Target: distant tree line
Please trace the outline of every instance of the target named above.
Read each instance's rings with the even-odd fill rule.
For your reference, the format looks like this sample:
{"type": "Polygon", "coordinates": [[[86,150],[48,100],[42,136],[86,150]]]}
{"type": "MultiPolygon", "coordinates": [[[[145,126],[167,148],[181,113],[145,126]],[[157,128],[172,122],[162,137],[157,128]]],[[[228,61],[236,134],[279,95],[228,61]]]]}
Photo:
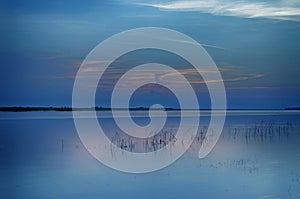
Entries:
{"type": "Polygon", "coordinates": [[[92,108],[81,108],[63,107],[51,107],[53,106],[47,107],[26,107],[17,106],[13,107],[0,107],[0,111],[14,112],[18,112],[35,111],[73,111],[71,110],[80,111],[97,110],[109,110],[109,108],[98,107],[92,108]]]}
{"type": "MultiPolygon", "coordinates": [[[[105,111],[112,110],[112,108],[100,107],[81,108],[77,108],[67,107],[66,106],[62,107],[51,107],[53,106],[47,107],[29,107],[16,106],[12,107],[0,107],[0,111],[5,112],[19,112],[38,111],[90,111],[94,110],[99,111],[105,111]]],[[[128,108],[130,109],[122,108],[116,108],[113,110],[145,110],[145,111],[149,110],[149,108],[143,107],[136,107],[134,108],[128,108]]],[[[179,110],[181,109],[171,108],[164,108],[164,110],[179,110]]]]}
{"type": "MultiPolygon", "coordinates": [[[[94,111],[92,110],[99,111],[107,111],[112,110],[112,108],[102,107],[79,108],[65,107],[67,106],[61,107],[51,107],[53,106],[47,107],[28,107],[18,106],[15,106],[11,107],[0,107],[0,111],[3,112],[18,112],[37,111],[94,111]]],[[[122,110],[143,111],[147,111],[150,109],[146,107],[135,107],[133,108],[114,108],[114,110],[122,110]]],[[[157,110],[174,111],[178,111],[182,109],[178,108],[158,108],[157,110]]],[[[272,109],[275,110],[300,110],[300,107],[288,107],[290,108],[280,109],[272,109]]],[[[255,110],[253,109],[226,109],[229,110],[255,110]]],[[[258,109],[261,110],[273,110],[271,109],[258,109]]],[[[209,109],[200,109],[203,110],[211,110],[209,109]]]]}

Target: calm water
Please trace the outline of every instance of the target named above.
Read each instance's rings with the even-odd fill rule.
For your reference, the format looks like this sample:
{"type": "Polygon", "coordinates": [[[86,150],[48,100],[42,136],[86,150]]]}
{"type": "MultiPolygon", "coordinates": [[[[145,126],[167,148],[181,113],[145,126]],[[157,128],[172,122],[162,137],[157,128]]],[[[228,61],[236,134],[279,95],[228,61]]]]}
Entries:
{"type": "MultiPolygon", "coordinates": [[[[293,111],[286,112],[278,111],[235,111],[229,113],[223,132],[217,144],[209,156],[201,160],[196,157],[209,120],[208,113],[202,117],[198,135],[189,150],[175,163],[159,171],[143,174],[130,174],[118,172],[103,165],[93,158],[85,149],[81,143],[75,129],[74,123],[70,112],[39,112],[17,113],[0,113],[0,198],[40,199],[47,198],[163,198],[252,198],[300,198],[300,113],[293,111]]],[[[124,139],[123,145],[128,138],[120,133],[113,124],[113,120],[108,113],[100,112],[100,121],[109,132],[108,136],[114,141],[124,139]]],[[[176,112],[172,112],[163,133],[175,133],[179,120],[176,112]]],[[[140,124],[147,123],[149,119],[144,112],[134,112],[135,121],[140,124]]],[[[136,147],[129,148],[126,144],[126,150],[155,150],[150,146],[136,143],[136,147]]],[[[119,145],[120,141],[114,144],[119,145]]]]}

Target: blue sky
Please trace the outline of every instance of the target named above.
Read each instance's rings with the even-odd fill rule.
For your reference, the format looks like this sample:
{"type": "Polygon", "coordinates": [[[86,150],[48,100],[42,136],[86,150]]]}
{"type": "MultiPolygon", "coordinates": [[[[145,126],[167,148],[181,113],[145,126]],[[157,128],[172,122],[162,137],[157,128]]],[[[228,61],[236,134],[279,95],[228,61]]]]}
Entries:
{"type": "MultiPolygon", "coordinates": [[[[26,106],[70,106],[72,101],[72,89],[75,75],[80,64],[88,53],[100,42],[112,35],[133,28],[154,26],[173,29],[188,35],[203,45],[219,67],[226,87],[229,108],[280,108],[300,106],[300,7],[300,3],[296,0],[278,1],[249,1],[221,0],[205,1],[201,0],[175,1],[73,1],[0,1],[0,22],[2,28],[0,34],[0,58],[1,62],[0,87],[0,106],[7,106],[21,105],[26,106]]],[[[136,96],[132,106],[148,106],[154,101],[160,100],[167,106],[176,106],[176,102],[167,97],[173,96],[166,92],[166,97],[161,97],[160,91],[154,91],[136,96]],[[151,95],[155,99],[149,101],[151,95]]],[[[203,102],[202,108],[209,107],[209,99],[203,85],[195,85],[199,99],[203,102]]],[[[109,106],[105,90],[98,92],[96,102],[100,106],[109,106]]],[[[158,52],[148,52],[149,56],[159,56],[158,52]]],[[[135,59],[146,56],[140,53],[135,59]]],[[[181,62],[176,62],[178,68],[181,62]]]]}

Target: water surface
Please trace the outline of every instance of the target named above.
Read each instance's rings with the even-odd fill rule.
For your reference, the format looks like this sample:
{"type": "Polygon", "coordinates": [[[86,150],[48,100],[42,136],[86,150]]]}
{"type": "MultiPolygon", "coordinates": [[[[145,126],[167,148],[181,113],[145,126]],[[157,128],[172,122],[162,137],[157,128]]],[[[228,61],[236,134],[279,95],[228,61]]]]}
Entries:
{"type": "MultiPolygon", "coordinates": [[[[76,132],[71,112],[38,112],[0,113],[0,192],[1,198],[39,199],[48,198],[250,198],[300,198],[300,113],[296,111],[230,111],[226,119],[226,123],[220,139],[211,153],[205,159],[198,159],[197,154],[209,121],[209,113],[202,113],[198,134],[189,150],[175,163],[159,171],[143,174],[129,174],[116,171],[101,164],[90,155],[82,144],[76,132]]],[[[125,139],[114,125],[109,113],[104,111],[98,113],[100,123],[104,123],[109,131],[107,135],[111,139],[125,139]]],[[[179,114],[173,111],[162,133],[176,133],[176,126],[178,126],[179,114]]],[[[149,119],[145,112],[138,111],[132,114],[138,124],[147,123],[149,119]]],[[[127,145],[126,150],[155,150],[151,144],[147,146],[141,145],[139,149],[131,148],[127,145]]],[[[192,114],[185,116],[192,117],[197,117],[192,114]]],[[[121,147],[120,142],[115,144],[121,147]]]]}

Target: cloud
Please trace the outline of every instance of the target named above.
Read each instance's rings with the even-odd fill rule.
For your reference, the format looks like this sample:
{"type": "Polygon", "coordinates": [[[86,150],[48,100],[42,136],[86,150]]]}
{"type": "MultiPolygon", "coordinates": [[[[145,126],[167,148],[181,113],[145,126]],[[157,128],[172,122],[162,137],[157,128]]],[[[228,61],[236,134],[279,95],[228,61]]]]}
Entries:
{"type": "Polygon", "coordinates": [[[296,21],[300,21],[300,3],[294,0],[276,1],[260,1],[260,2],[248,0],[191,0],[187,0],[185,1],[181,0],[177,1],[173,0],[165,3],[137,3],[138,5],[155,7],[166,10],[175,11],[198,11],[217,15],[242,17],[249,18],[259,18],[257,17],[275,19],[296,21]]]}
{"type": "MultiPolygon", "coordinates": [[[[206,77],[210,77],[211,79],[205,82],[201,76],[199,76],[199,71],[194,68],[185,68],[183,65],[181,69],[177,69],[177,72],[172,71],[162,68],[156,67],[144,69],[139,71],[133,75],[127,76],[124,80],[125,84],[120,87],[126,88],[131,87],[142,84],[145,80],[149,80],[166,85],[172,85],[176,84],[180,89],[185,82],[179,81],[178,77],[178,73],[185,76],[189,83],[195,85],[199,85],[200,90],[204,84],[210,83],[227,82],[232,82],[226,85],[235,86],[239,85],[239,83],[244,82],[249,80],[251,82],[245,83],[251,85],[256,79],[264,77],[265,74],[248,71],[245,67],[241,67],[224,65],[219,67],[218,66],[218,70],[211,68],[206,67],[200,70],[201,75],[206,74],[206,77]],[[213,75],[220,72],[222,76],[221,80],[218,76],[213,75]],[[233,83],[237,82],[238,84],[233,83]]],[[[111,60],[95,60],[91,61],[87,61],[82,71],[83,73],[76,78],[90,79],[94,79],[99,77],[99,72],[104,73],[104,68],[102,64],[111,62],[111,60]]],[[[112,89],[115,83],[122,75],[126,70],[122,67],[115,67],[105,71],[105,76],[103,76],[101,81],[98,88],[107,89],[112,89]]],[[[77,76],[74,73],[66,75],[56,75],[51,77],[55,79],[75,79],[77,76]]],[[[119,61],[121,65],[122,66],[122,62],[119,61]]],[[[264,87],[258,87],[261,89],[264,87]]]]}
{"type": "MultiPolygon", "coordinates": [[[[191,84],[204,84],[208,83],[229,82],[244,81],[246,80],[260,78],[264,76],[263,74],[259,73],[250,73],[242,70],[241,68],[237,67],[230,66],[228,67],[220,67],[218,68],[219,70],[222,74],[222,79],[211,79],[207,81],[205,81],[202,79],[196,78],[192,75],[198,74],[198,71],[195,69],[186,69],[178,70],[182,75],[186,75],[186,77],[191,84]]],[[[170,72],[169,72],[160,76],[159,78],[161,81],[170,83],[175,84],[180,84],[176,78],[175,79],[171,78],[176,75],[176,73],[170,72]]],[[[215,73],[219,71],[213,70],[202,70],[201,73],[215,73]]]]}
{"type": "Polygon", "coordinates": [[[257,89],[262,90],[267,90],[282,89],[288,89],[286,88],[275,86],[236,86],[234,87],[226,87],[226,90],[245,90],[254,89],[259,90],[257,89]]]}
{"type": "MultiPolygon", "coordinates": [[[[193,45],[197,44],[197,43],[186,40],[178,39],[172,39],[166,38],[165,40],[171,41],[173,42],[184,43],[193,45]]],[[[221,46],[219,46],[208,44],[201,43],[202,46],[205,47],[218,49],[225,50],[225,48],[221,46]]]]}

